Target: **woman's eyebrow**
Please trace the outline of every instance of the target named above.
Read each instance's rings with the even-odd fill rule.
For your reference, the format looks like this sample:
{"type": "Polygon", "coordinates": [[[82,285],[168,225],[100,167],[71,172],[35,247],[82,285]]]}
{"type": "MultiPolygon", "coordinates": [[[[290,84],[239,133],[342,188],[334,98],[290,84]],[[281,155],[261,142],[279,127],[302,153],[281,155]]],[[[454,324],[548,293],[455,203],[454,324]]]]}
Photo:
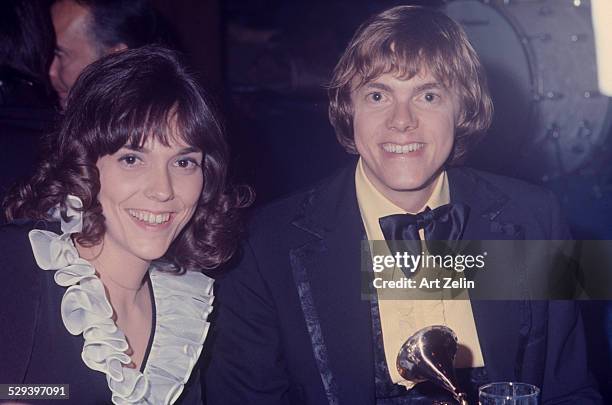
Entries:
{"type": "Polygon", "coordinates": [[[179,154],[185,154],[201,152],[202,151],[198,148],[191,146],[184,148],[179,151],[179,154]]]}
{"type": "Polygon", "coordinates": [[[145,146],[128,145],[126,145],[121,148],[123,149],[127,149],[132,151],[141,152],[149,152],[149,149],[144,147],[145,146]]]}
{"type": "MultiPolygon", "coordinates": [[[[150,149],[144,146],[125,145],[122,149],[127,149],[133,151],[139,152],[146,153],[150,152],[150,149]]],[[[177,154],[184,154],[195,153],[202,152],[199,148],[191,146],[190,146],[183,148],[178,151],[177,154]]]]}

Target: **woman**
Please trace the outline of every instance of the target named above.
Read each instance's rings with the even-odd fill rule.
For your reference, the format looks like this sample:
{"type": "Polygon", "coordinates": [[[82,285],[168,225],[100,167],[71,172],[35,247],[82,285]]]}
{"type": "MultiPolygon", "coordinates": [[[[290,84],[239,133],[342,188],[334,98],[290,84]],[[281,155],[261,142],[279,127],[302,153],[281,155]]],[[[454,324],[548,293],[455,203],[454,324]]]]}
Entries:
{"type": "Polygon", "coordinates": [[[196,365],[207,333],[212,297],[212,280],[198,271],[215,268],[229,259],[236,248],[238,220],[237,209],[247,205],[249,196],[225,185],[228,151],[218,120],[192,77],[182,68],[173,52],[157,47],[146,47],[103,58],[86,69],[72,90],[58,136],[50,143],[48,156],[29,183],[17,189],[7,200],[7,219],[28,218],[39,221],[19,221],[0,229],[0,274],[3,320],[0,329],[2,348],[0,383],[70,384],[70,402],[79,403],[202,403],[196,365]]]}

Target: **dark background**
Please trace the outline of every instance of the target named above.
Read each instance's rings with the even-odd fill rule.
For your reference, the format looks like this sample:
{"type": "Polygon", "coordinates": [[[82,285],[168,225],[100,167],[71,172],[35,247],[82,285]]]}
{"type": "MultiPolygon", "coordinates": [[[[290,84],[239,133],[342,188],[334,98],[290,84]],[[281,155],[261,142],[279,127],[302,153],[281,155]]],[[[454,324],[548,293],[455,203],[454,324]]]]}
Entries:
{"type": "MultiPolygon", "coordinates": [[[[204,85],[216,95],[223,110],[233,151],[233,179],[254,185],[258,205],[305,187],[355,159],[339,146],[327,117],[327,98],[325,88],[335,63],[358,25],[370,15],[398,4],[418,4],[434,7],[445,6],[444,1],[293,0],[183,0],[177,1],[155,0],[156,5],[175,29],[186,54],[204,85]]],[[[496,110],[494,124],[487,137],[471,155],[466,164],[477,168],[521,178],[553,190],[560,199],[575,237],[579,239],[612,239],[612,178],[610,122],[612,116],[609,99],[597,93],[594,72],[593,34],[590,30],[590,8],[587,0],[491,0],[485,3],[449,1],[468,32],[487,70],[496,110]]],[[[583,304],[593,366],[608,399],[612,404],[611,354],[604,334],[612,335],[612,315],[600,302],[583,304]]]]}
{"type": "MultiPolygon", "coordinates": [[[[327,97],[325,89],[334,65],[355,29],[370,15],[398,4],[418,4],[440,8],[447,3],[440,0],[394,1],[336,0],[332,1],[230,0],[225,1],[199,0],[164,1],[156,0],[156,4],[177,32],[185,52],[205,85],[215,93],[226,115],[226,122],[233,149],[235,177],[255,186],[260,204],[307,186],[353,159],[338,145],[327,117],[327,97]]],[[[469,157],[467,165],[527,180],[554,190],[565,207],[575,237],[585,239],[608,238],[612,222],[612,176],[610,130],[612,115],[609,99],[597,93],[593,39],[588,0],[524,0],[518,1],[490,0],[487,5],[475,0],[458,0],[446,2],[468,17],[461,18],[487,70],[496,111],[493,127],[486,138],[469,157]]]]}

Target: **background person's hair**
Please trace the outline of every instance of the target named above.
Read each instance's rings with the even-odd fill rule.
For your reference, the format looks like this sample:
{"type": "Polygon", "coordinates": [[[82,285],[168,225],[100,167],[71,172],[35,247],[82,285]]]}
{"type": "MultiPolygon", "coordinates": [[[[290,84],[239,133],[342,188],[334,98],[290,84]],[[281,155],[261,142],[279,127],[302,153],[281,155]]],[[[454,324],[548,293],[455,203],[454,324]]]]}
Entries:
{"type": "Polygon", "coordinates": [[[123,43],[129,48],[135,48],[154,43],[169,46],[176,47],[175,39],[167,24],[156,11],[148,0],[74,0],[80,5],[88,8],[91,18],[88,27],[90,38],[97,44],[100,55],[106,54],[105,50],[123,43]]]}
{"type": "Polygon", "coordinates": [[[48,68],[51,61],[54,47],[53,38],[53,28],[50,16],[45,3],[41,0],[1,0],[0,5],[0,67],[8,67],[41,83],[47,83],[48,68]]]}
{"type": "Polygon", "coordinates": [[[357,153],[354,140],[353,125],[353,108],[351,100],[351,92],[383,74],[390,73],[404,79],[409,79],[423,71],[428,71],[446,86],[458,92],[461,110],[455,133],[455,143],[448,162],[457,163],[463,159],[470,148],[491,125],[493,109],[483,68],[463,29],[454,21],[443,13],[434,9],[416,6],[398,6],[373,16],[359,27],[335,68],[329,88],[330,107],[329,116],[339,141],[348,152],[357,153]]]}
{"type": "Polygon", "coordinates": [[[250,189],[230,187],[226,184],[228,149],[221,125],[211,103],[191,75],[185,71],[174,52],[157,46],[146,46],[109,55],[93,63],[84,70],[70,94],[59,133],[47,141],[47,156],[29,183],[15,188],[5,202],[7,219],[23,218],[40,219],[47,218],[49,210],[58,205],[65,217],[67,195],[75,195],[83,201],[84,222],[83,230],[76,238],[82,245],[91,246],[101,241],[105,231],[103,211],[97,197],[100,190],[99,174],[96,164],[100,157],[114,153],[124,146],[140,147],[151,137],[165,146],[176,137],[188,145],[198,148],[203,154],[202,168],[204,180],[203,190],[194,216],[172,244],[165,258],[185,269],[212,269],[229,260],[237,246],[241,224],[238,209],[251,203],[250,189]]]}

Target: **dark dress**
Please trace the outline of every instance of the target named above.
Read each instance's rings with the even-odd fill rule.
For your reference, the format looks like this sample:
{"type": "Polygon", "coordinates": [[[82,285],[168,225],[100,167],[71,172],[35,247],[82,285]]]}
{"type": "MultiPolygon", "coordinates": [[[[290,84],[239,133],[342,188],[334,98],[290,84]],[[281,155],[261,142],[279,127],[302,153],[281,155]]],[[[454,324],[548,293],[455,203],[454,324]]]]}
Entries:
{"type": "MultiPolygon", "coordinates": [[[[39,258],[45,252],[35,255],[28,235],[34,224],[28,222],[19,224],[15,223],[0,227],[0,298],[2,313],[0,324],[0,365],[0,383],[41,384],[69,384],[69,400],[45,400],[45,403],[104,404],[112,403],[107,375],[103,372],[91,369],[83,360],[85,339],[82,334],[72,335],[66,328],[62,310],[80,310],[81,305],[64,307],[62,300],[68,297],[67,288],[58,284],[54,278],[59,271],[43,270],[40,265],[44,260],[39,258]]],[[[154,298],[152,332],[140,373],[147,375],[150,387],[165,378],[165,382],[172,380],[175,386],[167,390],[176,392],[184,382],[183,391],[174,403],[187,404],[202,404],[202,399],[197,362],[208,327],[206,317],[210,309],[212,280],[198,273],[187,273],[185,281],[180,281],[183,277],[161,272],[156,264],[149,271],[149,285],[154,298]],[[172,312],[178,298],[188,307],[190,298],[196,303],[191,307],[192,317],[185,321],[194,327],[185,326],[185,330],[176,330],[168,319],[186,315],[172,312]],[[165,357],[176,358],[180,352],[185,352],[186,360],[181,373],[171,379],[164,376],[172,374],[169,370],[176,366],[165,362],[165,357]],[[202,292],[189,298],[189,291],[200,287],[202,292]],[[177,283],[188,283],[183,291],[176,288],[177,283]],[[176,340],[174,349],[166,342],[176,340]]],[[[161,389],[154,395],[147,389],[147,394],[139,403],[162,403],[176,396],[161,389]]],[[[53,231],[49,235],[60,233],[58,223],[39,221],[34,228],[53,231]]],[[[96,349],[88,355],[91,359],[104,352],[96,349]]],[[[104,363],[104,359],[98,363],[103,367],[111,362],[104,363]]],[[[100,336],[99,340],[109,340],[108,336],[100,336]]],[[[100,297],[88,296],[93,302],[100,297]]],[[[78,284],[72,283],[71,289],[78,288],[78,284]]],[[[87,328],[96,329],[90,322],[87,328]]],[[[128,403],[119,399],[114,403],[128,403]]]]}

